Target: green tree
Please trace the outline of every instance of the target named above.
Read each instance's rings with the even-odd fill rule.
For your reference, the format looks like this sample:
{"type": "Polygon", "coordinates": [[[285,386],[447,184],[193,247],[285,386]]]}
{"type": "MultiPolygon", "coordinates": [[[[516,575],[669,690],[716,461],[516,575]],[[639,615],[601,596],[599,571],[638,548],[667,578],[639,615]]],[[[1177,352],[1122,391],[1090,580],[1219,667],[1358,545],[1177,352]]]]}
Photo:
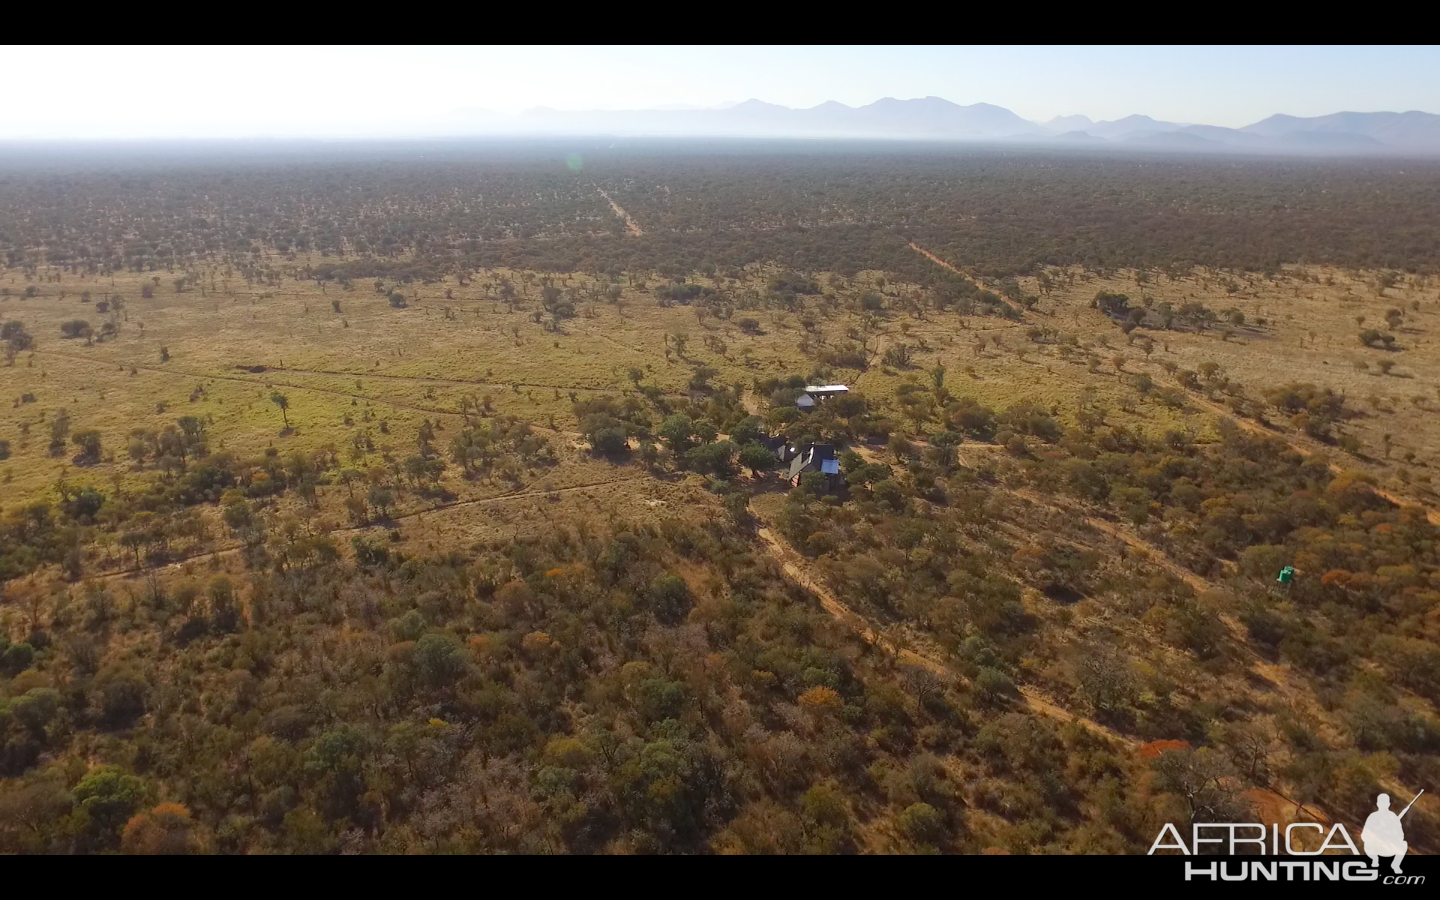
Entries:
{"type": "Polygon", "coordinates": [[[692,448],[684,454],[683,461],[686,468],[696,472],[713,474],[720,477],[730,477],[734,475],[733,461],[736,451],[735,445],[731,441],[725,440],[700,445],[692,448]]]}
{"type": "Polygon", "coordinates": [[[468,668],[467,653],[459,638],[450,632],[435,632],[422,636],[416,644],[412,659],[419,681],[428,688],[437,689],[449,687],[465,675],[468,668]]]}
{"type": "Polygon", "coordinates": [[[288,414],[289,401],[287,396],[276,391],[271,391],[270,400],[281,409],[284,423],[285,429],[289,431],[288,414]]]}
{"type": "Polygon", "coordinates": [[[360,811],[361,796],[366,788],[365,765],[370,743],[363,732],[353,726],[345,724],[326,730],[311,747],[304,765],[306,772],[315,779],[323,813],[330,819],[349,818],[353,820],[360,811]]]}
{"type": "Polygon", "coordinates": [[[754,476],[758,477],[761,472],[773,468],[778,461],[776,455],[762,444],[754,443],[747,443],[742,446],[739,455],[739,461],[742,466],[749,468],[754,476]]]}
{"type": "Polygon", "coordinates": [[[117,729],[129,726],[145,711],[146,684],[139,678],[125,668],[114,668],[101,673],[97,678],[100,689],[101,720],[106,726],[117,729]]]}
{"type": "Polygon", "coordinates": [[[389,489],[379,484],[369,489],[366,496],[368,504],[378,510],[382,517],[388,517],[390,510],[394,503],[394,493],[389,489]]]}
{"type": "Polygon", "coordinates": [[[673,452],[680,453],[688,448],[694,436],[695,423],[689,416],[682,414],[677,414],[667,417],[656,432],[673,452]]]}
{"type": "Polygon", "coordinates": [[[85,429],[72,434],[71,440],[80,450],[77,462],[83,465],[92,465],[100,461],[102,454],[102,435],[97,429],[85,429]]]}
{"type": "Polygon", "coordinates": [[[757,442],[767,434],[764,419],[752,415],[741,420],[732,430],[729,436],[732,441],[741,446],[753,442],[757,442]]]}
{"type": "Polygon", "coordinates": [[[146,801],[146,785],[140,778],[126,774],[111,765],[94,768],[82,778],[73,791],[82,819],[83,839],[95,849],[115,849],[119,845],[122,827],[146,801]]]}
{"type": "Polygon", "coordinates": [[[648,606],[657,619],[667,624],[675,624],[682,620],[694,603],[694,598],[685,580],[673,574],[666,574],[658,577],[650,584],[648,592],[648,606]]]}

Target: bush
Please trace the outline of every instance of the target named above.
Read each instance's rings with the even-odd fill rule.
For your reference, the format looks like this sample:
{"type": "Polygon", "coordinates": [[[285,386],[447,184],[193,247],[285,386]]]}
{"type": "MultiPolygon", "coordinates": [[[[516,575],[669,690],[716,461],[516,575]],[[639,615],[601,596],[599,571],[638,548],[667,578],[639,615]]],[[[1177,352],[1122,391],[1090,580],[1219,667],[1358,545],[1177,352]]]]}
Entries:
{"type": "Polygon", "coordinates": [[[31,666],[35,656],[35,652],[32,646],[26,641],[8,645],[0,655],[0,669],[11,675],[17,674],[31,666]]]}
{"type": "Polygon", "coordinates": [[[992,667],[981,667],[975,679],[974,685],[981,698],[987,703],[994,704],[1002,702],[1016,695],[1017,691],[1015,684],[1004,672],[992,667]]]}
{"type": "Polygon", "coordinates": [[[832,350],[826,351],[820,355],[821,360],[825,365],[837,368],[848,368],[863,371],[868,370],[869,360],[865,352],[858,346],[851,344],[832,350]]]}
{"type": "Polygon", "coordinates": [[[1378,346],[1387,349],[1392,349],[1396,339],[1393,335],[1374,329],[1367,329],[1359,333],[1359,341],[1365,346],[1374,348],[1378,346]]]}
{"type": "Polygon", "coordinates": [[[106,726],[115,729],[126,728],[144,713],[146,688],[143,682],[132,676],[126,674],[110,675],[101,689],[101,719],[106,726]]]}
{"type": "Polygon", "coordinates": [[[996,434],[996,416],[993,410],[982,405],[972,398],[967,397],[955,400],[946,406],[946,418],[953,429],[978,440],[991,440],[996,434]]]}
{"type": "Polygon", "coordinates": [[[694,598],[686,582],[678,576],[671,574],[664,574],[652,581],[646,593],[647,605],[656,619],[665,624],[677,624],[685,618],[694,603],[694,598]]]}
{"type": "Polygon", "coordinates": [[[1047,443],[1056,443],[1064,434],[1062,426],[1052,418],[1047,410],[1032,402],[1021,402],[1012,405],[997,418],[999,422],[1007,426],[1012,433],[1036,437],[1047,443]]]}
{"type": "Polygon", "coordinates": [[[141,807],[146,797],[145,783],[136,777],[124,774],[112,766],[102,766],[92,770],[82,778],[73,791],[74,798],[84,817],[85,838],[93,849],[113,849],[119,845],[122,828],[141,807]]]}
{"type": "Polygon", "coordinates": [[[424,635],[417,641],[411,660],[415,668],[418,681],[427,688],[438,689],[449,687],[465,675],[468,669],[467,653],[459,638],[448,632],[438,632],[424,635]]]}
{"type": "Polygon", "coordinates": [[[102,453],[102,434],[96,429],[86,429],[73,434],[71,440],[81,450],[75,461],[82,465],[92,465],[100,461],[102,453]]]}
{"type": "Polygon", "coordinates": [[[1128,295],[1114,293],[1103,290],[1097,293],[1091,304],[1092,308],[1097,309],[1106,315],[1116,319],[1125,318],[1130,311],[1128,295]]]}
{"type": "Polygon", "coordinates": [[[914,842],[935,846],[945,837],[944,817],[938,810],[926,803],[921,802],[913,804],[903,811],[898,818],[897,823],[901,831],[914,842]]]}
{"type": "Polygon", "coordinates": [[[592,447],[595,451],[604,455],[611,456],[622,454],[628,450],[628,440],[624,429],[617,426],[599,428],[592,432],[589,437],[592,447]]]}
{"type": "Polygon", "coordinates": [[[897,344],[887,348],[883,356],[883,361],[887,366],[902,369],[911,367],[912,354],[911,349],[903,344],[897,344]]]}

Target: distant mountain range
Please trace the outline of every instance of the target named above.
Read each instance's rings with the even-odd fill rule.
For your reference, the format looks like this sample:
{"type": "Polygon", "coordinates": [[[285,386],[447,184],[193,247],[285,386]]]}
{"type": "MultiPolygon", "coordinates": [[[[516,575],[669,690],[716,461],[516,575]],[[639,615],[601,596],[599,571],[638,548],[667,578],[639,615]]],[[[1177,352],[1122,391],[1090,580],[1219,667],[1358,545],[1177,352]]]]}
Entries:
{"type": "Polygon", "coordinates": [[[1351,154],[1440,154],[1440,116],[1423,112],[1344,112],[1308,118],[1278,114],[1240,129],[1162,121],[1141,114],[1099,123],[1081,115],[1061,116],[1042,124],[1024,119],[1006,108],[984,103],[961,105],[936,97],[903,100],[887,98],[857,108],[831,101],[806,109],[794,109],[753,99],[716,109],[682,109],[570,112],[538,107],[512,116],[482,109],[461,110],[432,121],[426,128],[448,136],[488,134],[607,134],[633,136],[683,136],[935,139],[1161,149],[1197,152],[1255,152],[1351,154]]]}

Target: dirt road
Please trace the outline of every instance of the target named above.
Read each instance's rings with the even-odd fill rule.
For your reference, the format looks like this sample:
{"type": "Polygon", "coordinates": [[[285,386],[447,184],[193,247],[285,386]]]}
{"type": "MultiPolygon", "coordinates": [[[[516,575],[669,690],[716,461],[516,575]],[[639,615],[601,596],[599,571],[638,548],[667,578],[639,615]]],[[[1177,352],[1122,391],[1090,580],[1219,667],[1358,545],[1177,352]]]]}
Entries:
{"type": "Polygon", "coordinates": [[[948,270],[971,280],[982,290],[987,289],[985,284],[973,275],[963,271],[913,242],[909,242],[908,246],[937,265],[948,270]]]}
{"type": "Polygon", "coordinates": [[[629,232],[632,236],[639,236],[643,234],[643,231],[626,210],[625,210],[614,201],[607,192],[601,189],[597,188],[597,190],[600,194],[609,204],[617,217],[623,220],[629,232]]]}
{"type": "MultiPolygon", "coordinates": [[[[841,601],[816,578],[811,576],[806,561],[769,527],[761,527],[758,533],[767,550],[780,564],[785,574],[797,584],[816,596],[826,611],[869,643],[894,655],[903,663],[922,667],[939,677],[955,682],[966,683],[966,678],[951,671],[943,662],[931,655],[900,647],[874,630],[866,620],[841,601]]],[[[1094,734],[1136,747],[1139,742],[1087,718],[1063,709],[1033,687],[1020,686],[1022,702],[1032,711],[1067,723],[1075,722],[1094,734]]]]}
{"type": "MultiPolygon", "coordinates": [[[[624,478],[611,479],[547,490],[541,489],[529,489],[491,497],[458,500],[389,517],[387,523],[416,519],[464,507],[483,505],[564,494],[611,485],[654,480],[647,476],[635,476],[624,478]]],[[[136,575],[177,569],[187,563],[198,559],[235,553],[244,548],[244,544],[232,544],[221,547],[212,548],[192,554],[159,566],[142,566],[95,574],[87,577],[93,579],[108,580],[136,575]]],[[[328,532],[329,536],[343,536],[367,531],[385,523],[377,522],[365,525],[341,528],[328,532]]]]}
{"type": "MultiPolygon", "coordinates": [[[[1271,437],[1277,437],[1298,453],[1306,457],[1312,456],[1314,451],[1303,443],[1295,439],[1271,430],[1254,421],[1239,417],[1222,405],[1205,397],[1198,396],[1187,392],[1187,397],[1198,405],[1234,423],[1239,427],[1255,434],[1271,437]]],[[[1417,508],[1425,512],[1426,518],[1431,524],[1440,525],[1440,512],[1417,500],[1374,485],[1368,485],[1373,493],[1398,506],[1417,508]]],[[[1339,474],[1345,470],[1337,464],[1331,463],[1328,467],[1332,473],[1339,474]]]]}

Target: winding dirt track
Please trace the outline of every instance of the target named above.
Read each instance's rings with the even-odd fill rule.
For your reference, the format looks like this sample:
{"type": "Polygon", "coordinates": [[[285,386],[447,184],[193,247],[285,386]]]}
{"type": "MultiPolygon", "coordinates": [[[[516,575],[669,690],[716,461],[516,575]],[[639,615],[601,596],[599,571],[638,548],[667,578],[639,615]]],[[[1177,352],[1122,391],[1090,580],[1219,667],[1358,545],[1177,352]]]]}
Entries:
{"type": "MultiPolygon", "coordinates": [[[[493,497],[458,500],[389,517],[385,522],[396,522],[424,517],[458,508],[563,494],[611,485],[654,480],[647,476],[635,476],[624,478],[610,479],[548,490],[540,489],[529,489],[493,497]]],[[[112,579],[152,572],[161,572],[178,568],[188,562],[208,557],[224,555],[236,552],[244,548],[244,544],[232,544],[223,547],[213,548],[186,556],[164,565],[152,567],[142,566],[96,574],[90,577],[96,579],[112,579]]],[[[336,529],[327,534],[331,535],[346,535],[367,531],[383,524],[378,522],[373,524],[336,529]]]]}
{"type": "Polygon", "coordinates": [[[768,527],[760,527],[758,535],[769,553],[778,561],[789,578],[816,596],[825,610],[869,643],[877,646],[898,657],[903,662],[923,667],[937,675],[948,676],[948,671],[942,663],[898,646],[871,628],[864,618],[854,612],[821,583],[809,575],[804,560],[768,527]]]}
{"type": "MultiPolygon", "coordinates": [[[[1218,589],[1215,584],[1173,561],[1166,553],[1123,525],[1090,516],[1082,516],[1084,522],[1108,537],[1122,542],[1132,549],[1143,553],[1148,560],[1187,583],[1198,595],[1218,589]]],[[[1252,670],[1272,684],[1290,703],[1313,709],[1307,694],[1292,684],[1287,666],[1266,661],[1249,647],[1245,627],[1231,616],[1221,615],[1221,620],[1234,640],[1247,653],[1252,670]]],[[[1065,721],[1075,720],[1091,732],[1113,738],[1130,745],[1138,745],[1138,741],[1060,707],[1029,686],[1020,686],[1027,704],[1032,710],[1065,721]]],[[[1032,490],[1022,488],[1011,491],[1015,496],[1065,515],[1074,516],[1077,512],[1059,506],[1032,490]]],[[[826,596],[811,578],[801,583],[824,600],[826,596]]],[[[862,448],[861,455],[871,462],[879,460],[868,448],[862,448]]],[[[851,616],[856,615],[831,597],[831,601],[851,616]]],[[[803,565],[803,561],[793,550],[789,553],[803,565]]]]}
{"type": "MultiPolygon", "coordinates": [[[[953,672],[941,661],[930,655],[901,647],[875,631],[866,620],[841,601],[817,579],[810,575],[805,560],[768,527],[761,527],[757,533],[768,551],[779,563],[787,576],[818,598],[823,608],[836,619],[867,642],[889,652],[904,664],[920,666],[935,675],[954,682],[965,683],[967,679],[953,672]]],[[[1074,722],[1096,735],[1132,746],[1138,746],[1139,742],[1083,716],[1075,714],[1059,706],[1031,686],[1019,686],[1024,704],[1032,711],[1067,723],[1074,722]]]]}

